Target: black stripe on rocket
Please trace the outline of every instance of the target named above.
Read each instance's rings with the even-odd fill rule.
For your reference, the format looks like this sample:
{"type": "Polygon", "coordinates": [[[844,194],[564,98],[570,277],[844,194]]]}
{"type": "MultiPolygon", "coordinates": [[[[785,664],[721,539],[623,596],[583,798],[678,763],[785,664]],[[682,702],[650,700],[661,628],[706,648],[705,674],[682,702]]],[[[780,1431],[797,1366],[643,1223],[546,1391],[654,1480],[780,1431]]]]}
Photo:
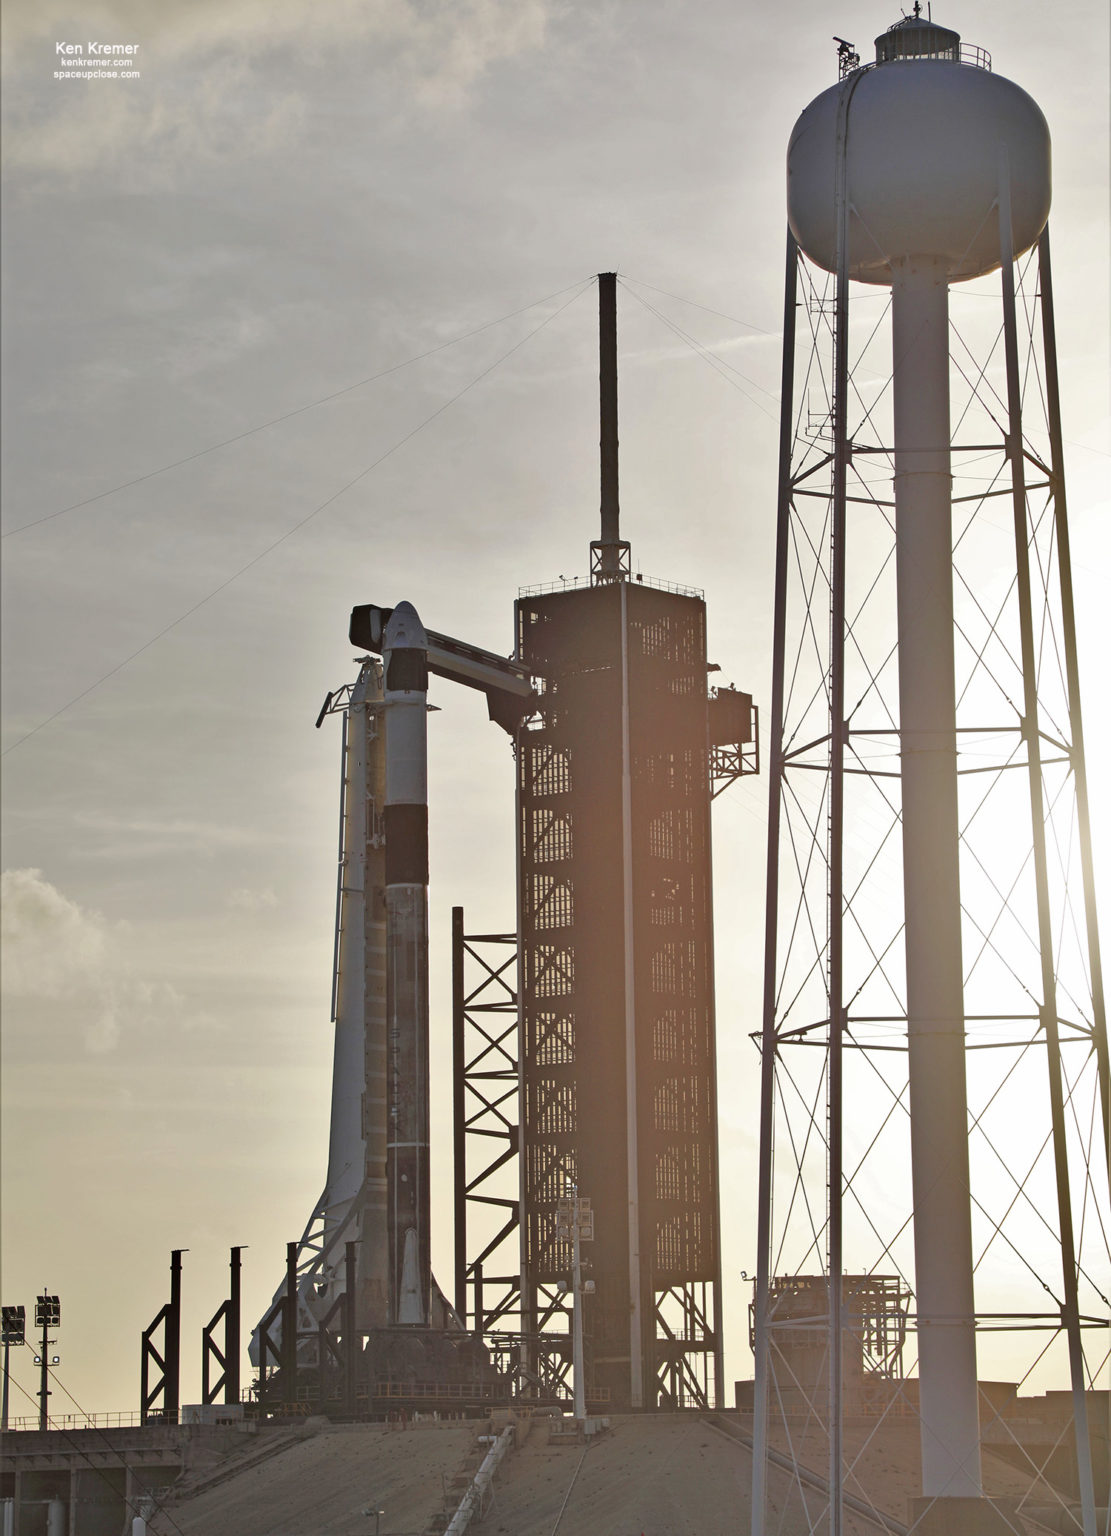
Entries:
{"type": "Polygon", "coordinates": [[[388,1103],[387,1164],[390,1243],[390,1318],[396,1326],[423,1326],[430,1321],[431,1282],[430,1247],[428,929],[427,702],[427,636],[412,605],[402,602],[392,611],[383,636],[386,767],[385,836],[387,947],[388,1103]]]}

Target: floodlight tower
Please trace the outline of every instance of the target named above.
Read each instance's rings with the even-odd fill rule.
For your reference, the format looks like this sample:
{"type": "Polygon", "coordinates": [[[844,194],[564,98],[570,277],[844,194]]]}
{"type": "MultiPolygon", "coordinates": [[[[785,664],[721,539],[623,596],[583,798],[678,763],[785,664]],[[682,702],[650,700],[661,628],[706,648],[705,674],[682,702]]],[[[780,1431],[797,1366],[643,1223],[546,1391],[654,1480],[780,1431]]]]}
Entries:
{"type": "MultiPolygon", "coordinates": [[[[891,1113],[908,1111],[923,1498],[914,1512],[915,1532],[1013,1530],[982,1490],[976,1337],[980,1263],[973,1217],[985,1208],[970,1167],[966,1045],[971,1030],[1033,1021],[1030,1042],[1044,1051],[1045,1121],[1055,1169],[1058,1327],[1067,1338],[1084,1532],[1095,1536],[1080,1292],[1086,1274],[1073,1228],[1068,1120],[1081,1077],[1062,1069],[1062,1035],[1077,1036],[1106,1107],[1107,1044],[1090,862],[1046,227],[1050,200],[1050,134],[1035,102],[953,32],[921,17],[918,8],[877,39],[876,63],[867,65],[840,39],[841,78],[803,111],[787,151],[789,224],[776,602],[757,1296],[755,1305],[757,1469],[752,1530],[763,1532],[763,1470],[777,1358],[776,1279],[795,1202],[775,1213],[775,1104],[786,1105],[781,1074],[786,1046],[821,1043],[825,1069],[808,1109],[824,1148],[828,1203],[799,1264],[823,1262],[826,1274],[828,1345],[820,1389],[829,1460],[828,1531],[840,1533],[847,1461],[841,1435],[852,1306],[846,1286],[846,1195],[888,1126],[850,1162],[843,1115],[849,1052],[905,1052],[905,1076],[891,1113]],[[954,508],[960,509],[959,547],[988,495],[1007,494],[1014,514],[1013,578],[991,617],[978,650],[955,604],[954,508]],[[1001,272],[1003,356],[989,349],[957,413],[951,410],[950,285],[1001,272]],[[1022,832],[1011,818],[1005,835],[1029,851],[1009,887],[996,853],[970,852],[971,800],[962,773],[1024,768],[1028,789],[1022,832]],[[890,289],[891,389],[863,381],[851,346],[851,284],[890,289]],[[1083,869],[1078,931],[1086,936],[1079,980],[1062,970],[1070,867],[1054,872],[1051,819],[1067,803],[1083,869]],[[985,937],[1026,996],[1024,1013],[998,989],[982,1015],[970,1005],[968,952],[985,937]],[[969,894],[983,874],[991,890],[1026,901],[1014,946],[1000,945],[993,922],[977,922],[969,894]],[[989,491],[953,494],[974,455],[1000,457],[989,491]],[[1035,377],[1045,404],[1045,448],[1024,413],[1024,387],[1035,377]],[[811,321],[809,364],[797,397],[794,375],[797,315],[811,321]],[[1020,259],[1036,247],[1041,285],[1016,305],[1020,259]],[[1060,707],[1047,699],[1046,634],[1061,659],[1060,707]],[[997,647],[1011,665],[1004,684],[986,674],[997,647]],[[900,1006],[872,1006],[878,973],[900,1006]],[[1040,305],[1043,337],[1019,333],[1040,305]],[[887,831],[858,853],[886,806],[887,831]],[[823,409],[814,410],[815,380],[827,378],[823,409]],[[880,901],[874,897],[885,865],[894,874],[880,901]],[[1000,760],[970,764],[976,749],[1000,760]],[[897,654],[897,701],[888,681],[897,654]],[[814,273],[833,276],[822,296],[814,273]],[[815,1013],[805,1010],[818,977],[815,1013]]],[[[896,1267],[895,1238],[857,1268],[896,1267]]],[[[1101,1209],[1106,1205],[1106,1142],[1093,1170],[1101,1209]]],[[[795,1140],[796,1189],[812,1176],[795,1140]]],[[[868,343],[885,322],[868,309],[868,343]]],[[[959,596],[978,596],[964,573],[959,596]]]]}

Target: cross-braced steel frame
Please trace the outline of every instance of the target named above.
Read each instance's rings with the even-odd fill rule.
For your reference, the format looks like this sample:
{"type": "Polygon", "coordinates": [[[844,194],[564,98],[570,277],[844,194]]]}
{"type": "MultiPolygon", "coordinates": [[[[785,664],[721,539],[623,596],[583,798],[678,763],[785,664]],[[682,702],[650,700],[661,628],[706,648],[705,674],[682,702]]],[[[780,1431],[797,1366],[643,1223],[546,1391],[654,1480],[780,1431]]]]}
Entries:
{"type": "MultiPolygon", "coordinates": [[[[901,830],[900,729],[897,671],[889,294],[813,268],[787,238],[770,781],[755,1340],[753,1536],[770,1536],[784,1518],[840,1536],[853,1509],[906,1519],[883,1502],[872,1475],[885,1434],[918,1410],[915,1308],[910,1308],[906,1374],[878,1383],[846,1277],[889,1276],[914,1293],[901,830]],[[806,1318],[780,1304],[790,1276],[804,1277],[817,1303],[806,1318]],[[796,1473],[775,1517],[767,1491],[785,1452],[796,1473]]],[[[1111,1243],[1108,1203],[1108,1057],[1078,675],[1048,233],[1019,261],[1004,247],[1000,275],[952,288],[950,342],[953,551],[964,1005],[978,1377],[1017,1385],[1018,1393],[1064,1391],[1068,1410],[1055,1420],[1043,1398],[1044,1434],[1019,1421],[1013,1393],[980,1394],[980,1443],[1007,1457],[1026,1482],[1018,1508],[1053,1505],[1070,1530],[1097,1536],[1097,1490],[1089,1448],[1089,1406],[1107,1370],[1111,1243]]]]}
{"type": "Polygon", "coordinates": [[[507,1321],[520,1322],[519,1193],[519,1074],[517,976],[518,948],[516,934],[466,935],[463,908],[455,906],[452,913],[455,1184],[454,1199],[455,1269],[455,1308],[461,1318],[477,1333],[507,1328],[507,1321]]]}
{"type": "Polygon", "coordinates": [[[534,1329],[525,1328],[522,1316],[520,1244],[520,1028],[517,986],[519,948],[516,934],[466,934],[463,907],[452,911],[455,1188],[455,1309],[469,1328],[481,1336],[509,1390],[516,1399],[570,1404],[572,1400],[570,1309],[565,1289],[555,1286],[541,1288],[534,1329]]]}

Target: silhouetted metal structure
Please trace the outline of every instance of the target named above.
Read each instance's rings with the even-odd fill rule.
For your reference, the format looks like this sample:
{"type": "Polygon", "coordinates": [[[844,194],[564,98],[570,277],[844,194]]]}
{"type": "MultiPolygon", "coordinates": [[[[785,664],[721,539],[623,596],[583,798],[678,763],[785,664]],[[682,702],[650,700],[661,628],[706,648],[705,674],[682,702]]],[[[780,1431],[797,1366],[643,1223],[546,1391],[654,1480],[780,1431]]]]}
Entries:
{"type": "Polygon", "coordinates": [[[555,1232],[558,1206],[578,1191],[592,1200],[596,1220],[586,1324],[590,1389],[620,1407],[712,1405],[721,1382],[720,1284],[710,811],[712,747],[731,746],[737,777],[753,733],[751,699],[730,691],[708,696],[705,609],[700,593],[631,577],[629,545],[619,537],[615,277],[600,275],[601,539],[591,545],[591,584],[525,591],[516,603],[516,662],[538,680],[539,700],[517,731],[521,1057],[521,1327],[526,1336],[566,1327],[562,1296],[571,1268],[570,1245],[555,1232]]]}
{"type": "Polygon", "coordinates": [[[241,1345],[240,1330],[241,1308],[241,1247],[232,1247],[231,1252],[229,1294],[202,1333],[202,1404],[215,1404],[222,1389],[224,1404],[234,1404],[240,1401],[240,1359],[241,1345]],[[217,1342],[217,1331],[222,1326],[222,1342],[217,1342]]]}
{"type": "Polygon", "coordinates": [[[41,1431],[47,1429],[49,1424],[48,1400],[51,1394],[49,1387],[50,1367],[57,1359],[50,1356],[50,1346],[54,1341],[49,1336],[49,1329],[60,1326],[60,1301],[58,1296],[44,1292],[36,1298],[35,1325],[41,1328],[40,1355],[37,1360],[40,1367],[40,1387],[38,1393],[40,1400],[39,1425],[41,1431]]]}
{"type": "Polygon", "coordinates": [[[518,737],[524,1201],[522,1299],[524,1331],[531,1333],[570,1271],[570,1253],[555,1235],[556,1207],[577,1188],[589,1193],[597,1216],[589,1322],[594,1386],[608,1390],[612,1402],[634,1408],[712,1402],[720,1329],[715,1045],[704,603],[694,593],[662,590],[616,577],[583,589],[522,596],[517,605],[518,658],[546,682],[539,709],[518,737]]]}
{"type": "Polygon", "coordinates": [[[319,1376],[318,1385],[319,1399],[324,1402],[337,1397],[341,1399],[345,1413],[352,1417],[356,1413],[359,1381],[359,1368],[363,1345],[363,1335],[357,1326],[357,1243],[350,1241],[345,1244],[344,1287],[318,1325],[317,1352],[319,1376]],[[330,1378],[338,1378],[338,1391],[330,1391],[330,1378]]]}
{"type": "MultiPolygon", "coordinates": [[[[981,1441],[1012,1432],[978,1387],[983,1378],[1037,1371],[1040,1386],[1070,1383],[1081,1530],[1096,1536],[1096,1504],[1087,1422],[1090,1392],[1106,1362],[1108,1046],[1091,866],[1048,243],[1049,137],[1035,102],[917,8],[877,39],[876,64],[849,68],[802,113],[791,139],[774,644],[761,1127],[752,1532],[778,1528],[784,1513],[767,1509],[765,1471],[776,1436],[805,1414],[811,1463],[825,1459],[824,1501],[795,1490],[811,1530],[840,1536],[850,1486],[870,1499],[853,1426],[867,1396],[875,1413],[918,1416],[923,1476],[912,1528],[979,1535],[1014,1528],[981,1479],[981,1441]],[[889,1378],[867,1361],[854,1381],[844,1362],[861,1358],[865,1313],[854,1313],[853,1275],[893,1276],[910,1296],[908,1378],[889,1378]],[[797,1373],[801,1305],[814,1342],[808,1379],[797,1373]],[[960,306],[961,284],[973,279],[980,305],[960,306]],[[882,303],[858,306],[859,283],[882,303]]],[[[1036,1489],[1051,1458],[1024,1462],[1036,1489]]]]}
{"type": "Polygon", "coordinates": [[[141,1418],[144,1423],[153,1417],[176,1422],[180,1407],[180,1350],[182,1254],[186,1250],[172,1250],[171,1258],[170,1298],[143,1333],[141,1349],[141,1418]],[[154,1341],[159,1329],[162,1330],[161,1347],[154,1341]],[[152,1364],[158,1373],[152,1382],[152,1364]],[[161,1404],[154,1406],[161,1395],[161,1404]]]}
{"type": "Polygon", "coordinates": [[[254,1338],[258,1354],[257,1400],[261,1413],[273,1405],[275,1394],[270,1377],[276,1372],[279,1390],[276,1395],[284,1406],[298,1401],[297,1376],[299,1335],[298,1322],[298,1293],[299,1289],[298,1260],[300,1245],[294,1241],[286,1244],[286,1277],[284,1287],[256,1327],[254,1338]]]}
{"type": "Polygon", "coordinates": [[[520,1190],[504,1176],[507,1168],[517,1171],[520,1133],[517,970],[517,934],[466,935],[463,907],[452,911],[453,1036],[455,1305],[458,1315],[478,1334],[520,1325],[519,1236],[520,1190]]]}

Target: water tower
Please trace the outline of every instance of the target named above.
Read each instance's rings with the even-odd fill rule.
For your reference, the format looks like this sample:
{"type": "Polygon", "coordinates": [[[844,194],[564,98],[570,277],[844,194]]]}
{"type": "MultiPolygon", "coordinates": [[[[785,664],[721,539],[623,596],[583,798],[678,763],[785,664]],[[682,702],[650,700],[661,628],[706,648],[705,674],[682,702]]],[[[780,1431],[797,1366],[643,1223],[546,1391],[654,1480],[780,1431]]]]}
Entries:
{"type": "Polygon", "coordinates": [[[766,1455],[782,1437],[797,1465],[820,1462],[822,1497],[805,1501],[812,1526],[837,1536],[852,1501],[879,1507],[867,1480],[865,1438],[848,1421],[917,1418],[923,1475],[911,1522],[917,1534],[1023,1529],[983,1480],[981,1450],[1011,1429],[980,1390],[985,1373],[1071,1391],[1080,1529],[1096,1536],[1087,1417],[1094,1374],[1106,1352],[1108,1056],[1088,829],[1049,261],[1050,141],[1034,100],[918,8],[877,39],[874,65],[841,42],[841,78],[802,112],[787,151],[789,220],[778,525],[762,1099],[753,1532],[765,1531],[766,1455]],[[880,1321],[855,1304],[863,1276],[909,1289],[917,1368],[853,1402],[844,1362],[863,1358],[880,1321]],[[789,1380],[787,1341],[809,1328],[823,1360],[808,1382],[789,1380]]]}

